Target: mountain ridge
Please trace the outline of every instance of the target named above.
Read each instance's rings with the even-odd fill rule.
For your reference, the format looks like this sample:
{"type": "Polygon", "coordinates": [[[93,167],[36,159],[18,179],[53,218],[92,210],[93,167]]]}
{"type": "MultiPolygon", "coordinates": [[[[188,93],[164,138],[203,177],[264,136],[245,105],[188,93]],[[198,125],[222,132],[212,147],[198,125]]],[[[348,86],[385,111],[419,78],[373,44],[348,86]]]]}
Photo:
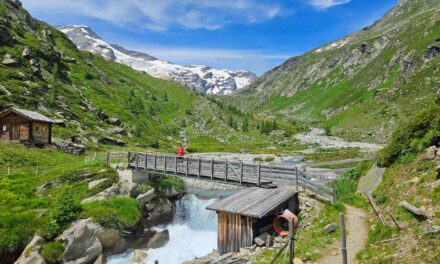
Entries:
{"type": "Polygon", "coordinates": [[[106,42],[88,26],[76,25],[70,26],[61,26],[57,28],[67,35],[77,46],[81,50],[89,51],[97,55],[100,55],[107,59],[125,64],[139,71],[147,73],[154,77],[171,80],[187,86],[193,89],[197,92],[205,94],[229,94],[248,85],[258,77],[250,71],[243,70],[235,71],[224,69],[215,69],[209,66],[203,65],[180,65],[160,60],[155,57],[141,52],[129,50],[117,44],[111,44],[106,42]]]}

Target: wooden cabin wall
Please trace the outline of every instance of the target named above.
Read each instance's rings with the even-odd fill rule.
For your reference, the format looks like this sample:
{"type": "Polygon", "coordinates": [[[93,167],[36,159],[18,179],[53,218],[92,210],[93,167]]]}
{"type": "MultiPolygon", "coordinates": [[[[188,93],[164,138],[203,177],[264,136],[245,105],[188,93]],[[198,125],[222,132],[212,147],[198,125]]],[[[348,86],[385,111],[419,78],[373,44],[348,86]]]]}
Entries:
{"type": "Polygon", "coordinates": [[[218,213],[218,247],[217,249],[219,254],[224,254],[230,252],[239,252],[241,247],[247,247],[252,245],[253,238],[252,223],[252,219],[248,217],[242,216],[236,214],[218,213]]]}
{"type": "Polygon", "coordinates": [[[14,113],[9,113],[1,118],[0,123],[1,134],[0,138],[3,140],[29,140],[29,127],[30,121],[25,118],[21,116],[14,113]],[[7,126],[7,131],[3,131],[3,126],[7,126]]]}
{"type": "Polygon", "coordinates": [[[32,131],[33,138],[35,143],[49,143],[50,129],[50,124],[37,122],[33,122],[32,129],[33,127],[33,133],[32,131]]]}

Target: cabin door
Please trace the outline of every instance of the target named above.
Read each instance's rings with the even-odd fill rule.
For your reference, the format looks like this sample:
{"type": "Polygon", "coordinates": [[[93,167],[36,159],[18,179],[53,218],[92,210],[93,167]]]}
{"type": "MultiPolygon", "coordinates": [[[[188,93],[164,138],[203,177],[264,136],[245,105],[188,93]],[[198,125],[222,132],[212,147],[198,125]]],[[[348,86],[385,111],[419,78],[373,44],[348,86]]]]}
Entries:
{"type": "Polygon", "coordinates": [[[20,124],[11,124],[11,140],[19,140],[20,138],[20,124]]]}

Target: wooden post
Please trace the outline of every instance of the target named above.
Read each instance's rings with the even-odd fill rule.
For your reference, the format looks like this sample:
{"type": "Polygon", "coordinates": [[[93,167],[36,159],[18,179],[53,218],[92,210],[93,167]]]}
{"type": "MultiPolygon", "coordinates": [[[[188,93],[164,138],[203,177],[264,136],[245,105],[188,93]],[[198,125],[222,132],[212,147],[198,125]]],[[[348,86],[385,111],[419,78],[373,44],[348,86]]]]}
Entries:
{"type": "Polygon", "coordinates": [[[258,163],[257,168],[257,187],[260,187],[261,183],[261,167],[260,163],[258,163]]]}
{"type": "MultiPolygon", "coordinates": [[[[131,152],[128,152],[128,161],[127,164],[128,162],[128,167],[130,167],[130,166],[131,152]]],[[[109,155],[109,154],[108,153],[108,155],[109,155]]],[[[107,162],[107,164],[108,164],[108,163],[107,162]]]]}
{"type": "Polygon", "coordinates": [[[225,164],[225,177],[224,181],[227,181],[228,177],[228,163],[226,159],[225,164]]]}
{"type": "Polygon", "coordinates": [[[167,171],[167,157],[168,156],[164,155],[164,171],[165,175],[167,171]]]}
{"type": "Polygon", "coordinates": [[[157,156],[155,153],[153,157],[154,161],[154,171],[158,170],[157,169],[157,156]]]}
{"type": "Polygon", "coordinates": [[[212,157],[211,162],[211,180],[213,180],[214,176],[214,160],[212,157]]]}
{"type": "Polygon", "coordinates": [[[188,176],[189,174],[189,161],[188,157],[185,157],[186,165],[186,170],[185,175],[188,176]]]}
{"type": "Polygon", "coordinates": [[[175,174],[178,174],[178,158],[176,155],[174,160],[175,164],[175,174]]]}
{"type": "Polygon", "coordinates": [[[139,156],[140,155],[136,154],[135,159],[135,166],[136,170],[138,170],[139,164],[139,156]]]}
{"type": "Polygon", "coordinates": [[[243,163],[241,160],[240,165],[240,184],[244,183],[243,182],[243,163]]]}
{"type": "MultiPolygon", "coordinates": [[[[110,153],[108,150],[106,160],[106,165],[109,165],[110,157],[110,153]]],[[[130,151],[128,154],[128,165],[130,165],[130,151]]]]}
{"type": "Polygon", "coordinates": [[[148,155],[146,152],[144,155],[144,170],[147,170],[148,168],[148,155]]]}
{"type": "Polygon", "coordinates": [[[295,257],[294,252],[294,228],[293,219],[289,219],[289,254],[289,264],[293,264],[295,262],[293,262],[295,257]]]}
{"type": "Polygon", "coordinates": [[[337,199],[337,195],[336,184],[336,180],[334,179],[332,183],[333,189],[333,198],[332,196],[333,200],[333,204],[335,204],[337,199]]]}
{"type": "Polygon", "coordinates": [[[347,264],[348,263],[347,254],[347,250],[345,230],[345,222],[344,215],[342,212],[340,215],[340,221],[341,227],[340,225],[341,231],[341,235],[342,245],[341,249],[342,253],[342,260],[343,264],[347,264]]]}
{"type": "Polygon", "coordinates": [[[299,177],[298,173],[298,169],[299,168],[295,167],[296,182],[296,191],[299,192],[299,178],[297,177],[299,177]]]}

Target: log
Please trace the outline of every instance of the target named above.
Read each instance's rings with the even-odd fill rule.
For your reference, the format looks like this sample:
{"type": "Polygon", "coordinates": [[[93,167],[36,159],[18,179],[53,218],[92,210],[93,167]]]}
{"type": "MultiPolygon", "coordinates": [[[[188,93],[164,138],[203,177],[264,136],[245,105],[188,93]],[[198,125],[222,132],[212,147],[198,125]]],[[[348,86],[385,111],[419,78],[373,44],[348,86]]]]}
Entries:
{"type": "Polygon", "coordinates": [[[412,205],[406,201],[405,200],[399,203],[399,205],[403,207],[412,213],[416,216],[425,219],[429,218],[428,217],[427,213],[412,205]]]}
{"type": "Polygon", "coordinates": [[[368,192],[364,192],[364,193],[367,197],[369,201],[371,206],[375,213],[382,223],[384,225],[386,225],[386,223],[384,219],[380,213],[379,209],[376,204],[372,196],[368,192]]]}

